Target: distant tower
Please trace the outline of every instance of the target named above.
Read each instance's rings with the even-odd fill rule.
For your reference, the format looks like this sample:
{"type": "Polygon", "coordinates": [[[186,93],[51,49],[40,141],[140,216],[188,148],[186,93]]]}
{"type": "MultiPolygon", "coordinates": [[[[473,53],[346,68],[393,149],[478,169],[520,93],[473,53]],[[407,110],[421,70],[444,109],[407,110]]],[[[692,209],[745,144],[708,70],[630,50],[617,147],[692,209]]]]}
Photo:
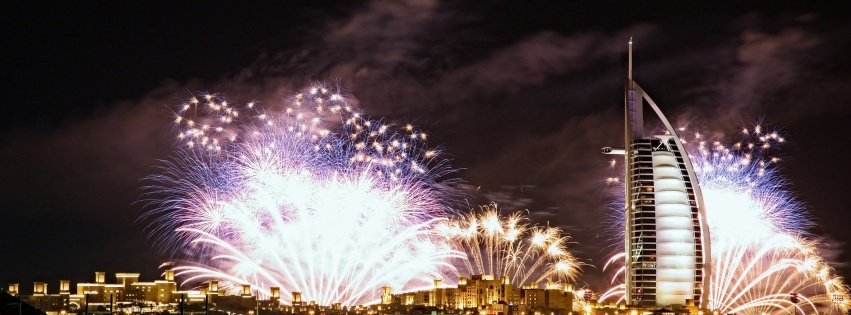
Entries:
{"type": "Polygon", "coordinates": [[[270,290],[270,300],[278,301],[280,298],[280,287],[271,287],[270,290]]]}
{"type": "Polygon", "coordinates": [[[47,293],[47,283],[43,282],[34,282],[33,289],[33,295],[46,295],[47,293]]]}
{"type": "Polygon", "coordinates": [[[60,294],[66,294],[64,295],[70,294],[70,280],[60,280],[60,286],[59,284],[60,294]]]}
{"type": "Polygon", "coordinates": [[[693,166],[676,131],[655,103],[632,78],[632,41],[630,38],[628,60],[628,78],[626,82],[624,119],[625,145],[623,149],[604,148],[603,152],[609,154],[623,154],[625,171],[625,270],[626,300],[628,304],[652,307],[676,304],[702,306],[707,305],[710,274],[710,238],[702,195],[693,166]],[[643,101],[647,101],[667,130],[667,135],[645,137],[643,122],[643,101]]]}
{"type": "Polygon", "coordinates": [[[392,303],[391,287],[387,286],[386,286],[382,288],[382,293],[381,304],[387,305],[392,303]]]}
{"type": "Polygon", "coordinates": [[[174,270],[170,269],[165,269],[163,275],[165,281],[175,282],[174,281],[174,274],[175,276],[174,270]]]}
{"type": "Polygon", "coordinates": [[[292,303],[290,303],[294,306],[302,306],[303,303],[301,295],[301,292],[293,292],[291,293],[292,297],[292,303]]]}

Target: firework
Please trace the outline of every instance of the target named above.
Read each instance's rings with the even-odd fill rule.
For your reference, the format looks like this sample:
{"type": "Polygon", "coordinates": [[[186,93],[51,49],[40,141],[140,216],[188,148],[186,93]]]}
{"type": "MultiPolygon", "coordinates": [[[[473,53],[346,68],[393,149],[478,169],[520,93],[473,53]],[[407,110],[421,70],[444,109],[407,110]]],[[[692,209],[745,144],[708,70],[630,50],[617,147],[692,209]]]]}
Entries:
{"type": "MultiPolygon", "coordinates": [[[[771,155],[786,139],[777,132],[765,132],[761,126],[742,130],[743,140],[732,145],[725,145],[718,141],[708,141],[699,133],[691,133],[682,128],[680,132],[695,167],[706,205],[708,221],[712,239],[712,273],[708,308],[725,313],[761,314],[774,313],[788,313],[793,310],[821,312],[847,308],[848,288],[820,256],[817,245],[807,231],[813,225],[806,211],[790,193],[787,182],[778,172],[779,158],[771,155]],[[800,298],[799,304],[790,301],[791,292],[797,293],[800,298]]],[[[623,296],[623,284],[617,284],[603,295],[600,299],[614,299],[623,296]]],[[[606,267],[619,266],[623,259],[623,254],[617,254],[607,262],[606,267]]],[[[616,284],[625,269],[619,268],[612,279],[616,284]]],[[[622,215],[618,209],[615,214],[622,215]]]]}
{"type": "Polygon", "coordinates": [[[566,249],[570,238],[558,228],[538,226],[528,223],[528,219],[518,212],[505,216],[501,216],[496,204],[480,206],[480,211],[472,211],[468,214],[439,224],[436,229],[459,251],[467,255],[453,261],[457,272],[462,275],[475,274],[489,274],[500,278],[507,277],[514,284],[519,286],[527,283],[544,281],[564,284],[575,279],[581,269],[580,262],[566,249]]]}
{"type": "Polygon", "coordinates": [[[434,232],[436,225],[443,222],[449,205],[444,181],[437,179],[453,172],[439,150],[428,148],[427,134],[412,125],[391,123],[366,117],[335,87],[317,85],[295,95],[277,107],[263,108],[256,102],[237,105],[218,94],[206,94],[190,98],[174,113],[179,148],[172,158],[164,161],[160,172],[149,177],[153,184],[146,188],[153,209],[145,215],[155,219],[149,230],[159,244],[181,258],[174,271],[186,282],[196,284],[206,280],[218,280],[224,290],[236,291],[242,284],[249,284],[262,295],[268,295],[269,287],[280,287],[285,297],[291,292],[301,292],[304,300],[326,305],[337,303],[348,305],[362,304],[378,299],[382,286],[402,290],[423,285],[449,268],[444,260],[458,254],[434,232]]]}
{"type": "Polygon", "coordinates": [[[777,132],[764,132],[761,126],[742,130],[743,141],[727,146],[715,141],[710,145],[702,141],[695,141],[696,149],[690,150],[704,195],[712,238],[713,269],[708,307],[730,313],[743,313],[756,314],[791,311],[794,307],[804,311],[824,312],[834,307],[845,307],[833,302],[834,298],[846,295],[847,289],[822,258],[807,229],[813,225],[805,209],[790,193],[787,182],[778,172],[779,158],[770,155],[786,140],[777,132]],[[798,293],[800,299],[799,305],[790,301],[790,292],[798,293]]]}

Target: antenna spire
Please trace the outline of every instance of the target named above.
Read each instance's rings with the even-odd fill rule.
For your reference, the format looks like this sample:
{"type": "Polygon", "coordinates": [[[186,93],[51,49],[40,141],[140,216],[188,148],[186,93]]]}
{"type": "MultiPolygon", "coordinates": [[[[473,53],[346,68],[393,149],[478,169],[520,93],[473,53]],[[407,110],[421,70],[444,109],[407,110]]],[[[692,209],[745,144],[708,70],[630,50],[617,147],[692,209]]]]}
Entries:
{"type": "Polygon", "coordinates": [[[631,36],[630,39],[628,43],[628,78],[631,82],[632,78],[632,50],[633,40],[631,36]]]}

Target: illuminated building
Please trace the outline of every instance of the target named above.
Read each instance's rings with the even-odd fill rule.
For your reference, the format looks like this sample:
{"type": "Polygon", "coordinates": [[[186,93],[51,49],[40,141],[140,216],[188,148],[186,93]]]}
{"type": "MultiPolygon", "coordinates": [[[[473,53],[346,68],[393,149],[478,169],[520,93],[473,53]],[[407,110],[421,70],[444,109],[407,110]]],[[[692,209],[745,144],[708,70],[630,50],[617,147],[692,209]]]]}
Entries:
{"type": "Polygon", "coordinates": [[[513,314],[522,315],[533,314],[535,309],[546,309],[563,314],[573,309],[573,294],[571,285],[561,285],[549,281],[543,289],[535,282],[518,288],[511,284],[509,278],[495,279],[493,275],[473,275],[469,277],[460,276],[456,287],[444,287],[441,280],[435,280],[435,286],[430,290],[415,291],[394,295],[391,300],[395,307],[415,306],[430,307],[442,310],[451,310],[464,311],[475,310],[475,314],[513,314]]]}
{"type": "Polygon", "coordinates": [[[125,286],[122,284],[107,284],[105,280],[105,272],[95,272],[95,283],[77,283],[77,295],[82,296],[87,295],[88,303],[91,304],[98,304],[113,303],[118,300],[123,300],[125,293],[125,286]]]}
{"type": "MultiPolygon", "coordinates": [[[[161,313],[165,311],[178,314],[182,309],[190,314],[211,311],[242,315],[295,314],[304,315],[362,315],[405,314],[420,312],[424,309],[441,314],[454,313],[485,315],[568,315],[573,308],[573,295],[572,286],[549,282],[542,288],[536,282],[518,288],[512,285],[508,277],[497,279],[492,275],[474,275],[467,277],[459,277],[459,285],[446,287],[441,280],[435,280],[432,289],[391,295],[390,287],[380,288],[382,296],[378,304],[343,307],[340,302],[322,306],[313,301],[303,301],[301,292],[292,292],[292,305],[281,304],[281,287],[270,287],[268,291],[245,284],[232,288],[221,288],[217,280],[209,280],[194,290],[179,290],[172,270],[164,270],[162,279],[149,282],[141,282],[139,273],[115,273],[115,283],[108,283],[105,272],[96,272],[94,282],[78,283],[74,295],[71,289],[71,282],[67,280],[59,281],[59,294],[48,294],[48,284],[44,282],[34,282],[33,295],[21,295],[26,302],[49,315],[110,313],[119,314],[161,313]],[[229,289],[237,289],[236,295],[225,294],[229,289]]],[[[10,283],[7,291],[12,295],[20,295],[19,283],[10,283]]]]}
{"type": "MultiPolygon", "coordinates": [[[[136,282],[130,283],[127,293],[127,300],[141,300],[153,302],[159,304],[166,304],[175,302],[174,294],[177,290],[177,286],[174,280],[174,272],[171,270],[164,270],[163,279],[150,282],[136,282]]],[[[138,274],[116,274],[119,281],[126,280],[134,275],[138,278],[138,274]],[[125,276],[120,278],[119,275],[125,276]]],[[[79,283],[78,288],[79,291],[79,283]]]]}
{"type": "Polygon", "coordinates": [[[625,92],[625,145],[623,149],[604,148],[603,152],[609,154],[624,154],[625,170],[625,268],[626,300],[628,304],[649,307],[672,305],[706,305],[710,275],[710,257],[709,234],[702,195],[693,166],[676,131],[654,102],[632,78],[632,41],[630,41],[628,75],[625,92]],[[666,127],[666,134],[649,137],[644,135],[643,104],[645,100],[666,127]]]}
{"type": "Polygon", "coordinates": [[[537,283],[533,283],[529,286],[525,286],[521,291],[519,304],[526,306],[526,309],[535,309],[543,307],[549,309],[561,309],[572,310],[573,300],[574,297],[571,284],[564,288],[558,287],[554,282],[547,282],[546,287],[542,290],[537,283]]]}
{"type": "Polygon", "coordinates": [[[13,296],[18,296],[19,292],[19,284],[17,283],[10,283],[8,286],[8,293],[13,296]]]}
{"type": "Polygon", "coordinates": [[[142,301],[146,304],[155,305],[160,307],[167,306],[171,307],[179,303],[179,299],[174,295],[178,293],[174,277],[174,273],[170,270],[165,270],[163,279],[152,282],[139,282],[139,273],[116,273],[116,283],[106,283],[106,272],[95,272],[94,282],[88,283],[78,283],[75,295],[71,291],[71,282],[67,280],[59,280],[58,293],[52,294],[48,292],[48,284],[44,282],[33,282],[33,295],[26,296],[19,292],[19,284],[15,283],[9,284],[9,294],[19,295],[28,303],[50,315],[67,313],[93,311],[100,308],[117,310],[130,307],[131,304],[142,301]]]}
{"type": "Polygon", "coordinates": [[[459,279],[458,290],[458,296],[455,301],[460,308],[470,308],[479,307],[487,305],[494,305],[501,301],[512,303],[519,301],[519,291],[511,285],[509,278],[507,276],[495,281],[493,275],[472,275],[468,281],[464,276],[459,279]]]}
{"type": "Polygon", "coordinates": [[[382,288],[382,293],[381,304],[385,305],[393,303],[392,302],[391,288],[386,286],[382,288]]]}

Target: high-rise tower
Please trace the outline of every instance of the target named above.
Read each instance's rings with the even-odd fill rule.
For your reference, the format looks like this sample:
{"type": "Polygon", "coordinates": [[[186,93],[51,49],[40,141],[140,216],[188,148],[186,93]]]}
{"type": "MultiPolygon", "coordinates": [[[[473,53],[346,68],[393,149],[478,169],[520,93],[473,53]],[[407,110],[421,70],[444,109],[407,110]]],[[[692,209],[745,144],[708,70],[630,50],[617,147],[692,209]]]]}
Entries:
{"type": "Polygon", "coordinates": [[[628,304],[651,307],[675,304],[705,306],[708,293],[710,274],[710,252],[709,233],[702,195],[693,166],[683,145],[675,130],[653,101],[632,78],[632,39],[629,43],[628,77],[625,89],[625,145],[623,149],[604,148],[603,152],[609,154],[623,154],[625,169],[625,269],[626,300],[628,304]],[[665,135],[645,137],[643,122],[643,104],[645,100],[668,130],[665,135]]]}

